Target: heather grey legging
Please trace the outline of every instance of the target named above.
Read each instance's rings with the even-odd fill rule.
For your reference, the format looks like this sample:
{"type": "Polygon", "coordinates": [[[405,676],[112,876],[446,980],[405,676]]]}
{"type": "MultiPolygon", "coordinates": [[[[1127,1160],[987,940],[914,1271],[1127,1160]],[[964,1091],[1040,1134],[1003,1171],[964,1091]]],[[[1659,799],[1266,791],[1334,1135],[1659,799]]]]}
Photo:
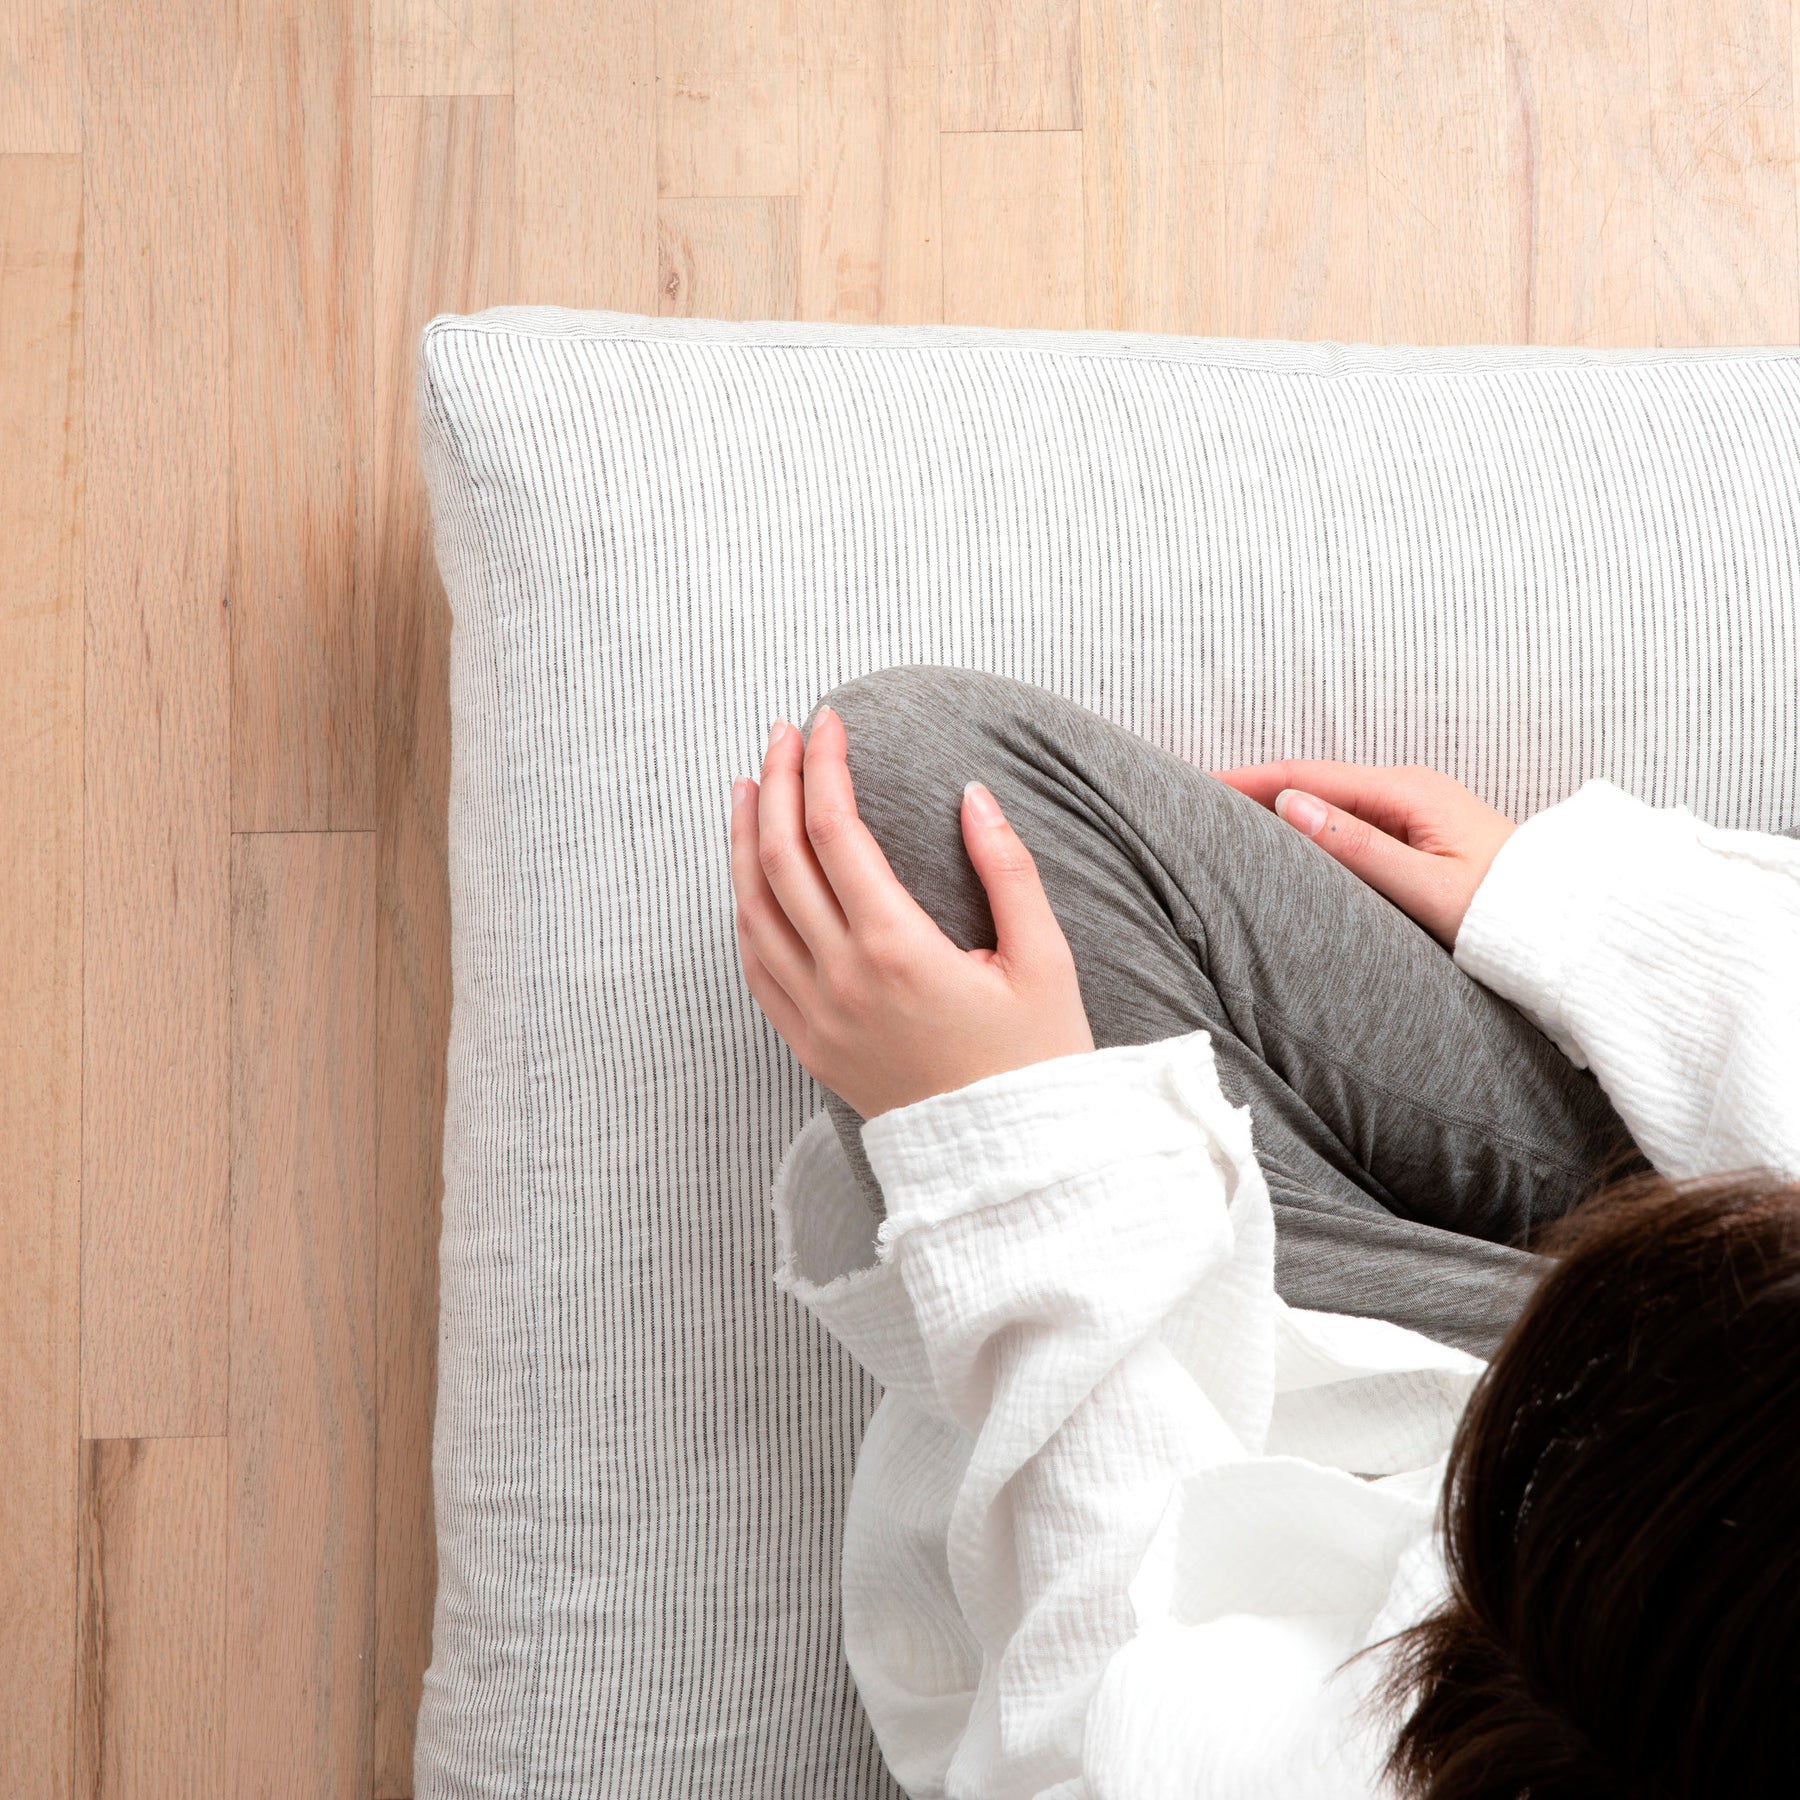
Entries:
{"type": "MultiPolygon", "coordinates": [[[[969,778],[985,781],[1036,859],[1052,905],[1070,941],[1096,1043],[1106,1048],[1210,1029],[1224,1096],[1248,1108],[1277,1218],[1277,1290],[1293,1304],[1387,1319],[1489,1355],[1528,1294],[1535,1260],[1521,1247],[1610,1173],[1648,1167],[1592,1075],[1577,1069],[1521,1013],[1464,974],[1426,931],[1273,814],[1225,784],[1081,707],[1026,684],[957,668],[893,667],[844,685],[827,697],[845,721],[858,806],[902,882],[961,947],[994,944],[991,913],[960,841],[960,793],[969,778]]],[[[860,1143],[860,1118],[833,1094],[827,1103],[873,1207],[883,1206],[860,1143]]]]}

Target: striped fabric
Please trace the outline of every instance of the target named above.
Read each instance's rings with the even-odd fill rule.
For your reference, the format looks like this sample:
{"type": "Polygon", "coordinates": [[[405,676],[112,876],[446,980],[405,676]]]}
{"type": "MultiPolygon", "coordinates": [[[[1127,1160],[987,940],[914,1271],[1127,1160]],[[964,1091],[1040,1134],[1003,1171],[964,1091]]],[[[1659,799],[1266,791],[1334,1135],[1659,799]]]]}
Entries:
{"type": "Polygon", "coordinates": [[[774,1290],[769,1184],[780,1153],[819,1100],[740,986],[725,852],[729,777],[754,768],[769,720],[797,717],[839,680],[900,660],[979,666],[1046,685],[1208,767],[1285,754],[1435,764],[1520,818],[1598,775],[1726,826],[1778,828],[1800,812],[1800,356],[1357,349],[1089,335],[735,325],[534,310],[435,320],[421,347],[424,446],[441,564],[454,610],[451,838],[455,998],[449,1069],[436,1480],[441,1591],[417,1748],[419,1800],[689,1796],[841,1800],[893,1794],[841,1656],[836,1571],[847,1483],[875,1393],[805,1314],[774,1290]]]}

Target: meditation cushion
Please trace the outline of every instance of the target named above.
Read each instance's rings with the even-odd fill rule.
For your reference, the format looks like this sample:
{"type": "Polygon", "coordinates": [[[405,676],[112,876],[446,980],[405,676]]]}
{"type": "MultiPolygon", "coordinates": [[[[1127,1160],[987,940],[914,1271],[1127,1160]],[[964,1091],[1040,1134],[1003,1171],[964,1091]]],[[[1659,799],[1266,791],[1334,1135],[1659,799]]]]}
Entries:
{"type": "Polygon", "coordinates": [[[895,1794],[845,1668],[836,1588],[841,1521],[873,1385],[773,1283],[772,1173],[820,1096],[758,1013],[739,977],[726,853],[729,779],[756,768],[770,721],[800,718],[836,682],[896,662],[958,663],[1044,684],[1207,768],[1287,755],[1437,766],[1520,820],[1597,775],[1726,827],[1788,826],[1800,791],[1800,358],[1796,354],[1376,349],[1108,335],[669,321],[538,308],[434,320],[421,343],[421,424],[439,560],[453,611],[450,842],[455,1007],[449,1049],[435,1485],[441,1576],[417,1748],[417,1800],[867,1799],[895,1794]]]}

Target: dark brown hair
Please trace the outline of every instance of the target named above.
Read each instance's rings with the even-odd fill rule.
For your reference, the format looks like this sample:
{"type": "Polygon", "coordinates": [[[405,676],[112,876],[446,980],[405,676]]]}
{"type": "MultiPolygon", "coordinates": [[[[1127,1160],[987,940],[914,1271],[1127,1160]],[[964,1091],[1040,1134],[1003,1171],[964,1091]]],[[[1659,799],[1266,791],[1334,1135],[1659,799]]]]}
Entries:
{"type": "Polygon", "coordinates": [[[1403,1718],[1388,1775],[1409,1800],[1743,1800],[1800,1793],[1800,1184],[1760,1170],[1679,1183],[1648,1173],[1608,1186],[1536,1245],[1556,1260],[1475,1391],[1451,1450],[1441,1520],[1451,1599],[1439,1613],[1395,1639],[1386,1703],[1403,1718]]]}

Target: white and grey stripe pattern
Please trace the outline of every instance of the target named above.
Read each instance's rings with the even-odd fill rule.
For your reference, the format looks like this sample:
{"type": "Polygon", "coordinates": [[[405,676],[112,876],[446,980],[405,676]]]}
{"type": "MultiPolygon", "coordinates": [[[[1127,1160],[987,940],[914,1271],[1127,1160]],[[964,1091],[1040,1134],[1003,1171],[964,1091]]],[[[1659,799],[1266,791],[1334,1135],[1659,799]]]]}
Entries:
{"type": "Polygon", "coordinates": [[[772,1284],[771,1173],[818,1096],[756,1013],[737,975],[725,850],[729,777],[754,768],[769,720],[800,716],[837,681],[897,661],[963,663],[1042,683],[1209,767],[1283,754],[1433,763],[1522,818],[1596,774],[1724,825],[1774,830],[1800,815],[1800,363],[1789,353],[1603,355],[1528,351],[1397,351],[1099,336],[712,324],[534,310],[434,321],[421,350],[425,453],[441,562],[454,611],[451,833],[455,1006],[450,1054],[436,1471],[441,1587],[417,1753],[419,1800],[690,1796],[839,1800],[894,1794],[843,1664],[836,1586],[840,1523],[872,1386],[772,1284]]]}

